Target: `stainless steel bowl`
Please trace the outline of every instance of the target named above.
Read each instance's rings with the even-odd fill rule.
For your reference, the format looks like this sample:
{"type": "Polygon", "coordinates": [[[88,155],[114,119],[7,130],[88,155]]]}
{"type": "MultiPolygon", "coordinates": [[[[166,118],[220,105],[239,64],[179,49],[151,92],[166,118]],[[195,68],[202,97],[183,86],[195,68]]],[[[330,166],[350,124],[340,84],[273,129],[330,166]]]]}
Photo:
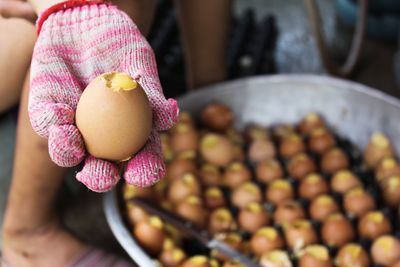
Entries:
{"type": "MultiPolygon", "coordinates": [[[[368,87],[352,82],[329,77],[312,75],[276,75],[250,78],[219,84],[182,96],[179,100],[181,110],[188,111],[194,114],[198,114],[202,107],[208,103],[217,101],[225,104],[232,109],[236,117],[236,126],[240,129],[246,124],[251,122],[266,126],[276,123],[293,123],[300,120],[307,112],[314,111],[320,113],[339,134],[347,138],[360,148],[365,147],[372,133],[378,131],[382,131],[390,137],[397,151],[400,151],[400,109],[400,101],[392,97],[368,87]]],[[[118,204],[117,191],[115,190],[105,195],[104,202],[104,208],[108,222],[115,236],[125,250],[139,266],[147,267],[156,266],[154,262],[136,242],[122,220],[121,211],[118,204]]]]}

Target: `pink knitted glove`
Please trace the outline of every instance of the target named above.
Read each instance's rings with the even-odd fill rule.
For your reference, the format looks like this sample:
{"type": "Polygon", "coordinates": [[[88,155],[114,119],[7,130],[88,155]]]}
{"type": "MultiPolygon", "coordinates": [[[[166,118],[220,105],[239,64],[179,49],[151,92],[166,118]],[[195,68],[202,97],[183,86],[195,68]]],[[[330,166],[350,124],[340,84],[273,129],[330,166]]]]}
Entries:
{"type": "Polygon", "coordinates": [[[138,81],[146,93],[148,97],[153,110],[153,130],[149,139],[144,148],[128,161],[123,175],[127,183],[139,186],[149,186],[161,179],[165,173],[165,168],[162,157],[160,140],[158,132],[169,129],[177,121],[178,109],[176,101],[172,99],[165,100],[158,76],[154,54],[151,48],[134,23],[127,15],[113,6],[106,4],[98,4],[75,7],[53,13],[44,21],[34,50],[31,71],[31,88],[29,102],[29,115],[33,128],[39,135],[48,139],[50,157],[58,165],[64,167],[75,166],[85,159],[84,167],[75,177],[93,191],[102,192],[110,189],[120,180],[120,166],[115,163],[95,158],[86,154],[83,139],[75,124],[75,111],[82,92],[89,82],[99,75],[106,72],[117,71],[128,73],[133,77],[138,77],[138,81]]]}

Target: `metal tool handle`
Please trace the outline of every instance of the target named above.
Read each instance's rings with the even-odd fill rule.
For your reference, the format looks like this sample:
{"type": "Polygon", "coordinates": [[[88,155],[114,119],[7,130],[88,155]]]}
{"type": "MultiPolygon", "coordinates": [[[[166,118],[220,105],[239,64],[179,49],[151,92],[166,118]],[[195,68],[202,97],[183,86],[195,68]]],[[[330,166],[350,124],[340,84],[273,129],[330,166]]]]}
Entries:
{"type": "Polygon", "coordinates": [[[328,52],[321,28],[322,20],[315,0],[304,0],[316,41],[318,50],[323,64],[326,69],[330,74],[341,77],[346,77],[350,76],[353,72],[359,59],[362,48],[364,38],[365,34],[368,10],[368,0],[358,0],[359,6],[357,15],[358,19],[353,37],[351,48],[349,53],[344,64],[340,66],[333,62],[328,52]]]}

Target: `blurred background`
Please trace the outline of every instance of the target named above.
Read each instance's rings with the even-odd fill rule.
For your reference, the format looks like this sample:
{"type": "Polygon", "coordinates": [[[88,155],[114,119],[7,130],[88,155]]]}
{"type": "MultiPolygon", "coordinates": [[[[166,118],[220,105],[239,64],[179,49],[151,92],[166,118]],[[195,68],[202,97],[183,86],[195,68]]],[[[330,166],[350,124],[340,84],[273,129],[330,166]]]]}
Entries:
{"type": "MultiPolygon", "coordinates": [[[[328,74],[321,59],[304,2],[296,0],[234,0],[234,18],[231,39],[227,54],[229,80],[256,75],[288,73],[301,73],[328,74]]],[[[369,4],[369,13],[366,36],[357,67],[348,78],[383,91],[394,96],[400,96],[400,62],[399,42],[400,0],[371,0],[369,4]]],[[[167,96],[176,96],[185,92],[183,57],[175,15],[169,0],[159,0],[156,18],[149,39],[156,53],[160,76],[167,96]]],[[[82,191],[81,187],[70,186],[71,190],[63,194],[61,207],[65,209],[63,221],[68,227],[82,233],[81,237],[92,243],[97,243],[104,247],[117,248],[116,242],[103,241],[113,239],[106,225],[101,205],[101,195],[82,191]]],[[[343,63],[349,51],[356,21],[357,1],[349,0],[318,0],[322,29],[328,53],[333,62],[343,63]]],[[[1,221],[10,181],[16,128],[16,108],[0,115],[0,221],[1,221]]]]}

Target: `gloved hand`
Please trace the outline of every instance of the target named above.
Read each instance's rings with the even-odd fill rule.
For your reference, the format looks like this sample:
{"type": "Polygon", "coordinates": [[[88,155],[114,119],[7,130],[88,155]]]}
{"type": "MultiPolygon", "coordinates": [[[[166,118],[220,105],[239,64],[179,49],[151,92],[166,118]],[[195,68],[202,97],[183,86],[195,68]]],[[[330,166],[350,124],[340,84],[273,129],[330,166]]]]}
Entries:
{"type": "Polygon", "coordinates": [[[31,85],[28,110],[33,129],[41,136],[48,139],[50,157],[58,165],[64,167],[75,166],[85,159],[84,167],[75,177],[93,191],[101,192],[111,189],[120,179],[119,168],[118,164],[87,155],[82,137],[75,125],[75,111],[82,92],[89,82],[99,75],[106,72],[117,71],[127,73],[136,78],[146,93],[153,110],[153,129],[147,143],[141,151],[128,161],[123,175],[127,183],[139,186],[149,186],[161,179],[165,173],[165,167],[163,161],[159,133],[172,127],[178,117],[178,107],[176,101],[172,99],[165,99],[158,76],[154,53],[150,46],[134,23],[126,14],[110,4],[89,4],[80,5],[53,13],[43,22],[34,51],[31,68],[31,85]]]}

